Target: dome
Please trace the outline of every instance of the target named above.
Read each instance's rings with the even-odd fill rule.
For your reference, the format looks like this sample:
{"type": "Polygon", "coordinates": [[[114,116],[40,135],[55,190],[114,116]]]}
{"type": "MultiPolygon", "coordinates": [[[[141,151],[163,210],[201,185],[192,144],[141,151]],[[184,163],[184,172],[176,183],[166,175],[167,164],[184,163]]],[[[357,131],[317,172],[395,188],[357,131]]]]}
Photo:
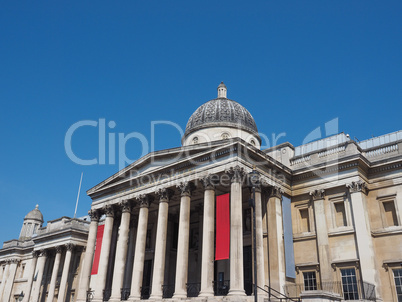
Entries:
{"type": "Polygon", "coordinates": [[[184,138],[189,136],[192,133],[201,129],[216,127],[226,127],[240,129],[248,132],[254,135],[259,139],[257,127],[253,117],[247,109],[235,101],[226,98],[226,86],[222,82],[218,87],[218,98],[209,101],[200,106],[191,116],[188,121],[185,132],[184,138]]]}
{"type": "Polygon", "coordinates": [[[39,221],[43,223],[43,216],[41,212],[38,208],[40,206],[36,205],[35,209],[34,209],[27,214],[24,219],[25,220],[35,220],[39,221]]]}

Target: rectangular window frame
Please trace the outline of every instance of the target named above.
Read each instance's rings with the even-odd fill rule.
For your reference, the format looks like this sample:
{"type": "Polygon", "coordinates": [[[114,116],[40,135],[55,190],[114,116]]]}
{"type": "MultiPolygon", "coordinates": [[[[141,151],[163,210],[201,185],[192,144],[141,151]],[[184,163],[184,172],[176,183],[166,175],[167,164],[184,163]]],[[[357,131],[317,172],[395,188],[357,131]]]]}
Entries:
{"type": "Polygon", "coordinates": [[[394,195],[381,196],[377,197],[377,199],[379,203],[381,220],[384,229],[391,228],[400,227],[401,225],[401,218],[399,214],[398,204],[396,198],[396,194],[392,194],[394,195]],[[394,214],[396,219],[396,226],[395,224],[391,224],[388,222],[387,215],[385,209],[385,204],[388,204],[386,203],[391,203],[395,212],[394,214]]]}
{"type": "Polygon", "coordinates": [[[297,218],[297,230],[298,234],[310,234],[315,232],[314,224],[313,215],[312,209],[309,202],[301,204],[295,205],[296,214],[297,218]],[[306,231],[303,230],[302,226],[301,211],[307,211],[308,217],[308,230],[306,231]]]}

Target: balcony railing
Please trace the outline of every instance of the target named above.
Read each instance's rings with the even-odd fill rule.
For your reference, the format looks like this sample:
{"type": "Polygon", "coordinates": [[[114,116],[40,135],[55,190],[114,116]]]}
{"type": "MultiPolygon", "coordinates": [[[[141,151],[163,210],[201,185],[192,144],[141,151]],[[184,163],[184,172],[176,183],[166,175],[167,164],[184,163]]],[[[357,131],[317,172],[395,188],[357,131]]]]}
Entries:
{"type": "MultiPolygon", "coordinates": [[[[347,296],[348,290],[348,285],[343,285],[342,282],[335,281],[333,282],[325,282],[313,284],[307,286],[303,283],[299,284],[288,284],[284,286],[286,296],[298,297],[303,292],[310,291],[314,291],[321,290],[338,294],[343,297],[347,296]]],[[[374,301],[376,300],[375,285],[365,282],[360,281],[357,285],[357,291],[358,299],[364,299],[374,301]]]]}

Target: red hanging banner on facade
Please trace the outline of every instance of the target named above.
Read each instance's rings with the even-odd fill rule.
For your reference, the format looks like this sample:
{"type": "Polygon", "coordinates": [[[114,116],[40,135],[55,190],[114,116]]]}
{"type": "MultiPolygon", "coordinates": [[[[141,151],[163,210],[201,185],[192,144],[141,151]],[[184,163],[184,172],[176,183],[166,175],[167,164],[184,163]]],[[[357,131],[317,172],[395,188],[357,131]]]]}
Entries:
{"type": "Polygon", "coordinates": [[[95,275],[98,273],[98,269],[100,257],[102,241],[103,237],[104,229],[104,225],[99,225],[101,226],[98,226],[96,242],[96,246],[95,251],[92,268],[91,275],[95,275]]]}
{"type": "Polygon", "coordinates": [[[229,194],[223,194],[225,195],[220,195],[216,197],[216,243],[215,260],[229,259],[230,243],[230,199],[229,194]]]}

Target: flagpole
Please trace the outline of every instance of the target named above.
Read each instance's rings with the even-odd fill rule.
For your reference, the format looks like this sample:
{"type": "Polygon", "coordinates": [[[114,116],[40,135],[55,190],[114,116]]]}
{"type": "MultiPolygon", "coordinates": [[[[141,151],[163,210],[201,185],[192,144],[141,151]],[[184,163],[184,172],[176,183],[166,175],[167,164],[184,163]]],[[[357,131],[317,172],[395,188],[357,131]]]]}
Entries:
{"type": "Polygon", "coordinates": [[[77,196],[76,204],[74,214],[74,218],[76,218],[77,209],[79,200],[80,193],[82,181],[83,176],[83,172],[82,171],[80,181],[79,188],[77,196]]]}

